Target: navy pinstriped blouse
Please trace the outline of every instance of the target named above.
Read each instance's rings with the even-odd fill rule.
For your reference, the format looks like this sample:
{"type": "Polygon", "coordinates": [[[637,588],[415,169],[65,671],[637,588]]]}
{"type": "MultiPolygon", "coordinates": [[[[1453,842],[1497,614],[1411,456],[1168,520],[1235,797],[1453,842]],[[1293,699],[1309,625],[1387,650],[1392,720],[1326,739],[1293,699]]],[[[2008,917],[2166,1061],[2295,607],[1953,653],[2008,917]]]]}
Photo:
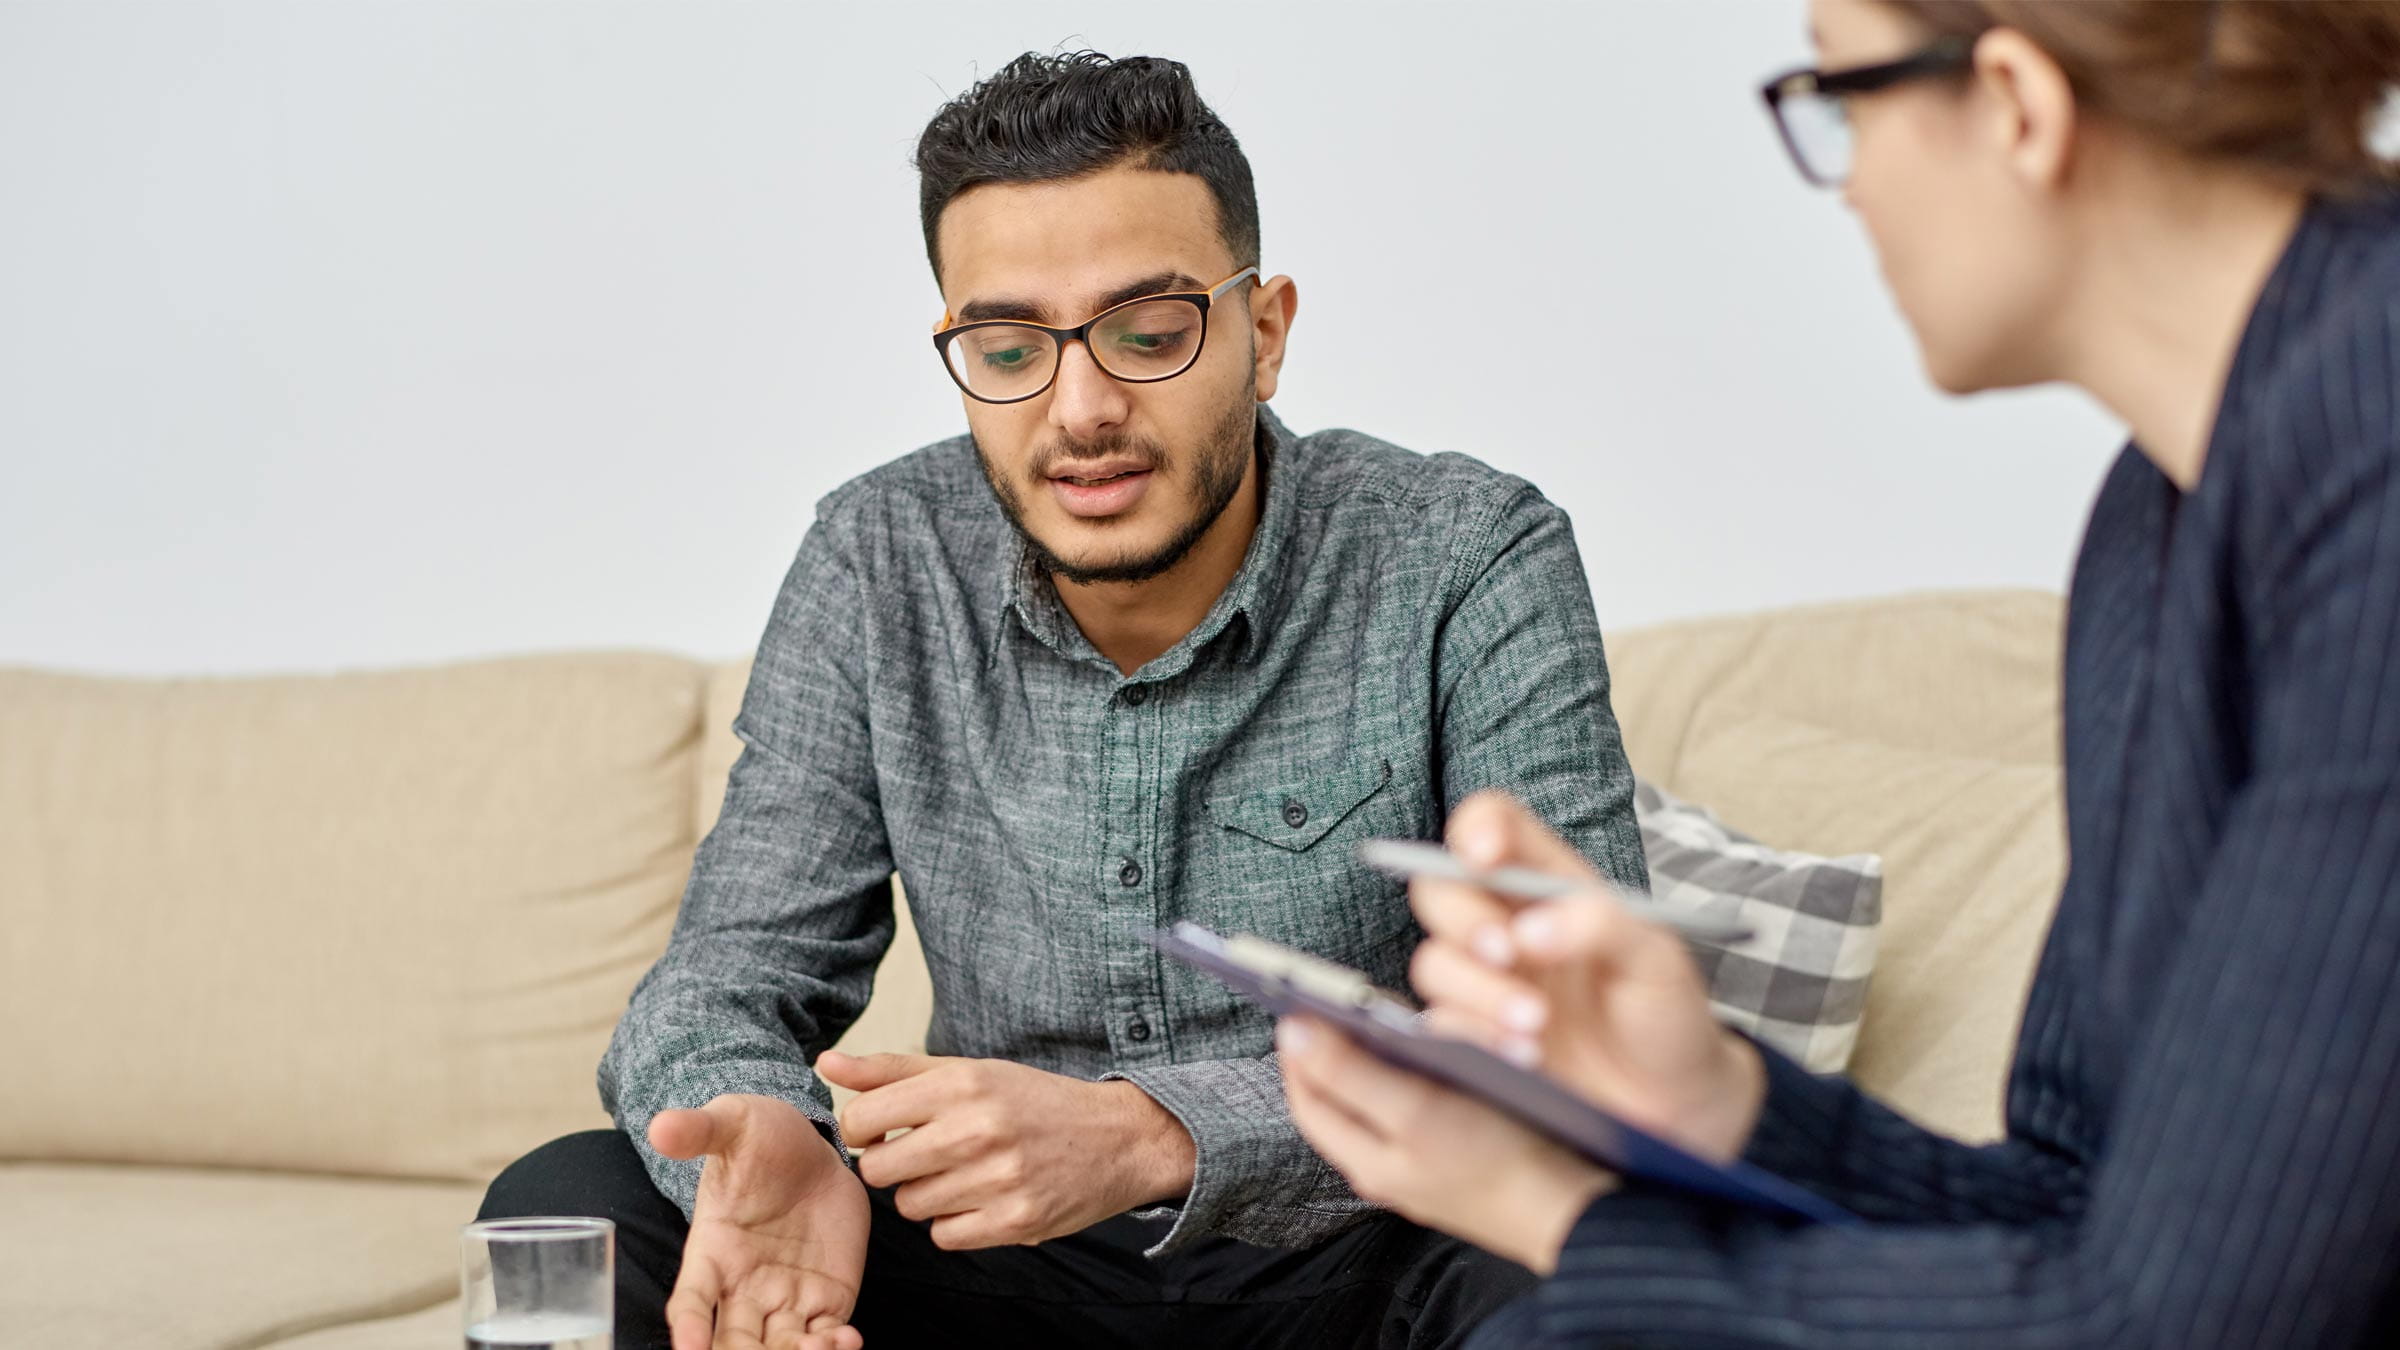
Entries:
{"type": "Polygon", "coordinates": [[[1839,1080],[1813,1078],[1771,1053],[1769,1102],[1748,1157],[1871,1217],[1864,1234],[1795,1228],[1638,1186],[1596,1202],[1572,1232],[1553,1280],[1484,1329],[1480,1346],[1739,1346],[2314,1347],[2400,1344],[2400,196],[2311,207],[2261,294],[2237,350],[2200,483],[2186,496],[2131,446],[2115,464],[2092,511],[2069,602],[2064,737],[2071,868],[2032,991],[2013,1066],[2004,1141],[1969,1147],[1920,1130],[1839,1080]]]}

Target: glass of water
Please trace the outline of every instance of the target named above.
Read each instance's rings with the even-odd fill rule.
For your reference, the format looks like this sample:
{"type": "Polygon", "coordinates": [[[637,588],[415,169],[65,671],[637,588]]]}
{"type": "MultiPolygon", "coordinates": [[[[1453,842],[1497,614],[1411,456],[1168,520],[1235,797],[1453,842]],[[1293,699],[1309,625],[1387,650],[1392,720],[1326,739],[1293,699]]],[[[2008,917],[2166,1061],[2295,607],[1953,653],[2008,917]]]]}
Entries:
{"type": "Polygon", "coordinates": [[[612,1350],[614,1224],[606,1219],[561,1217],[488,1220],[467,1225],[463,1231],[462,1284],[466,1350],[612,1350]]]}

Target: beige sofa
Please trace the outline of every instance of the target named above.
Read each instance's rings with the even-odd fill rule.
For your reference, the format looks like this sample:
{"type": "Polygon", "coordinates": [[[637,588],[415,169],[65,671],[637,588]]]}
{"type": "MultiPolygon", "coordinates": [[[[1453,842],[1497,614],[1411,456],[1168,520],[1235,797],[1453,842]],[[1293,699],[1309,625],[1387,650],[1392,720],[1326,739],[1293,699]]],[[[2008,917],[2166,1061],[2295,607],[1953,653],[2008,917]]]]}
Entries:
{"type": "MultiPolygon", "coordinates": [[[[63,1350],[389,1350],[457,1345],[455,1228],[474,1212],[483,1181],[517,1154],[559,1133],[603,1124],[591,1071],[629,988],[664,943],[691,850],[713,817],[735,745],[728,731],[745,667],[617,654],[547,656],[334,677],[145,682],[0,669],[0,1345],[63,1350]]],[[[1879,851],[1888,863],[1887,936],[1855,1068],[1869,1087],[1930,1124],[1969,1137],[1995,1132],[2002,1064],[2063,861],[2056,742],[2057,598],[2030,592],[1907,597],[1680,624],[1612,637],[1617,706],[1636,769],[1777,845],[1826,852],[1879,851]]],[[[921,961],[905,931],[850,1048],[914,1046],[929,1007],[921,961]]]]}

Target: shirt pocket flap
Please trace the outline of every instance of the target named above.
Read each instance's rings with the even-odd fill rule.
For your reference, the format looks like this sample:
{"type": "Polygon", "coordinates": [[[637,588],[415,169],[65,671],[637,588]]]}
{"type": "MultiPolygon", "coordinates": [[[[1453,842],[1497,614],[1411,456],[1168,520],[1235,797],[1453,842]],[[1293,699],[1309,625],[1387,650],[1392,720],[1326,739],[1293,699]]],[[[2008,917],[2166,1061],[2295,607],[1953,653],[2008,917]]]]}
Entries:
{"type": "Polygon", "coordinates": [[[1208,802],[1208,813],[1223,826],[1292,852],[1306,851],[1387,785],[1393,775],[1389,759],[1378,759],[1281,788],[1251,793],[1212,797],[1208,802]]]}

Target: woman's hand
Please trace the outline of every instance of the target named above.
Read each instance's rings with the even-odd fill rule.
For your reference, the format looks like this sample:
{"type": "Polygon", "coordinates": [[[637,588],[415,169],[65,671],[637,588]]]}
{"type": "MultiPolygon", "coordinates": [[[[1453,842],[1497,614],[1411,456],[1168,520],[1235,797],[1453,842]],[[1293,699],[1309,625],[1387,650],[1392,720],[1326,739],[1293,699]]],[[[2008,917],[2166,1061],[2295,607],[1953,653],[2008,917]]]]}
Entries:
{"type": "Polygon", "coordinates": [[[1296,1017],[1279,1025],[1278,1043],[1287,1096],[1294,1120],[1313,1146],[1347,1178],[1360,1197],[1548,1275],[1570,1229],[1591,1201],[1614,1186],[1612,1175],[1473,1099],[1384,1064],[1326,1024],[1296,1017]]]}
{"type": "Polygon", "coordinates": [[[1429,937],[1415,955],[1411,980],[1440,1025],[1551,1075],[1622,1119],[1720,1163],[1734,1160],[1746,1145],[1764,1098],[1764,1068],[1753,1047],[1715,1021],[1704,981],[1679,936],[1613,902],[1611,887],[1576,852],[1512,797],[1486,791],[1468,799],[1453,813],[1447,835],[1452,851],[1477,868],[1516,866],[1590,882],[1595,895],[1524,906],[1461,883],[1420,880],[1411,885],[1412,905],[1429,937]]]}
{"type": "MultiPolygon", "coordinates": [[[[1412,885],[1412,905],[1428,933],[1411,970],[1434,1030],[1487,1045],[1560,1081],[1622,1119],[1720,1163],[1738,1158],[1754,1127],[1764,1096],[1764,1065],[1747,1042],[1722,1028],[1710,1008],[1706,987],[1681,938],[1616,904],[1606,881],[1519,802],[1486,792],[1461,803],[1448,830],[1451,850],[1476,867],[1517,866],[1589,882],[1593,895],[1525,906],[1463,884],[1420,880],[1412,885]]],[[[1295,1017],[1278,1028],[1287,1099],[1302,1134],[1369,1200],[1547,1274],[1577,1216],[1616,1183],[1612,1175],[1479,1102],[1377,1060],[1329,1026],[1295,1017]]]]}

